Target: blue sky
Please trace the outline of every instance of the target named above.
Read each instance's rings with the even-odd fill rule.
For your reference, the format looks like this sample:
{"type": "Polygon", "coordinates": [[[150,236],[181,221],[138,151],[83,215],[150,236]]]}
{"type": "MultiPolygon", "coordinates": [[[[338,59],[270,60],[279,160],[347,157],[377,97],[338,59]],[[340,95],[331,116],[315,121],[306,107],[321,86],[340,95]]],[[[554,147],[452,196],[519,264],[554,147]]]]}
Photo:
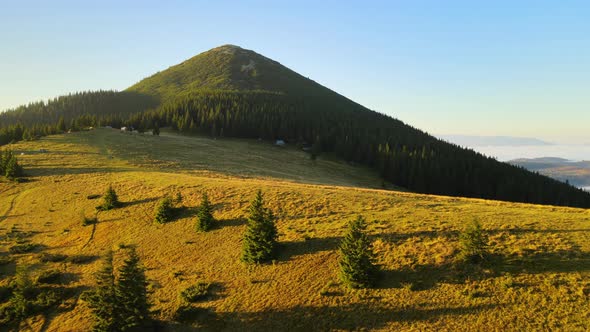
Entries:
{"type": "Polygon", "coordinates": [[[590,2],[586,1],[277,1],[0,1],[0,110],[78,90],[123,89],[149,75],[216,46],[230,43],[257,51],[372,109],[388,114],[433,134],[501,135],[528,136],[561,141],[590,142],[590,2]]]}

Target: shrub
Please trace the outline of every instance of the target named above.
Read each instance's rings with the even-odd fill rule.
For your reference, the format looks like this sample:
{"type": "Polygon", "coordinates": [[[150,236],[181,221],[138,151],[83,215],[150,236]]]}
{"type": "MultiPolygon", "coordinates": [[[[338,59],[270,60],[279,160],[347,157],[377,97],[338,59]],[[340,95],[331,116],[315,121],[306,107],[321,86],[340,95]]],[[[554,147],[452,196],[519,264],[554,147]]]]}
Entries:
{"type": "Polygon", "coordinates": [[[95,260],[96,258],[96,256],[86,255],[75,255],[67,258],[67,261],[73,264],[79,265],[83,264],[87,264],[95,260]]]}
{"type": "Polygon", "coordinates": [[[348,228],[348,232],[340,244],[340,258],[339,262],[340,272],[340,279],[348,286],[354,288],[364,288],[371,287],[374,283],[376,276],[377,268],[374,263],[375,259],[375,255],[372,249],[372,245],[368,237],[365,233],[366,227],[366,223],[364,218],[360,216],[357,219],[350,222],[348,228]]]}
{"type": "Polygon", "coordinates": [[[39,257],[39,258],[42,263],[57,262],[61,262],[66,260],[67,258],[67,256],[62,254],[58,254],[42,253],[39,257]]]}
{"type": "Polygon", "coordinates": [[[13,314],[12,319],[24,319],[31,313],[32,307],[31,301],[34,299],[35,292],[33,283],[31,279],[27,268],[23,266],[18,266],[16,276],[13,285],[13,292],[10,301],[11,310],[13,314]]]}
{"type": "Polygon", "coordinates": [[[487,236],[483,231],[480,224],[477,220],[473,220],[461,234],[459,238],[460,248],[459,259],[466,262],[474,263],[478,263],[486,259],[488,255],[488,240],[487,236]]]}
{"type": "Polygon", "coordinates": [[[97,207],[97,210],[104,211],[110,210],[120,206],[120,202],[118,201],[118,197],[115,191],[112,187],[112,185],[109,185],[105,194],[103,197],[103,203],[97,207]]]}
{"type": "Polygon", "coordinates": [[[211,285],[210,283],[200,281],[195,284],[189,287],[182,291],[180,295],[182,299],[190,303],[196,302],[203,299],[208,296],[211,285]]]}
{"type": "Polygon", "coordinates": [[[98,218],[96,216],[92,217],[88,217],[85,215],[83,213],[81,218],[82,220],[82,226],[87,226],[95,224],[98,222],[98,218]]]}
{"type": "Polygon", "coordinates": [[[205,308],[194,307],[189,305],[181,305],[174,314],[173,319],[175,321],[183,323],[190,323],[198,321],[196,320],[203,321],[208,320],[212,314],[210,310],[205,308]]]}
{"type": "Polygon", "coordinates": [[[11,257],[7,256],[0,256],[0,266],[8,265],[9,264],[13,262],[13,259],[11,257]]]}
{"type": "Polygon", "coordinates": [[[171,221],[173,217],[174,208],[173,207],[172,199],[168,196],[165,196],[160,202],[156,208],[154,220],[158,223],[165,223],[171,221]]]}
{"type": "Polygon", "coordinates": [[[62,273],[60,271],[56,270],[46,270],[48,271],[44,271],[37,277],[37,281],[38,283],[47,284],[60,284],[61,282],[62,273]]]}
{"type": "Polygon", "coordinates": [[[12,288],[8,286],[0,286],[0,303],[4,303],[6,301],[12,296],[12,292],[13,292],[12,288]]]}
{"type": "Polygon", "coordinates": [[[35,299],[32,303],[35,311],[43,310],[61,303],[62,299],[62,295],[61,292],[57,292],[54,290],[43,290],[37,295],[35,299]]]}
{"type": "Polygon", "coordinates": [[[25,244],[20,244],[14,245],[9,248],[9,252],[12,254],[19,254],[28,253],[34,251],[38,246],[37,244],[29,243],[23,243],[25,244]]]}
{"type": "Polygon", "coordinates": [[[259,189],[256,195],[250,206],[247,228],[243,238],[242,261],[251,264],[256,264],[271,261],[274,257],[277,244],[277,230],[274,221],[274,217],[272,213],[269,209],[264,207],[264,203],[261,191],[259,189]]]}
{"type": "Polygon", "coordinates": [[[203,193],[201,203],[198,210],[197,215],[197,220],[196,227],[197,231],[201,231],[205,232],[211,229],[215,220],[212,214],[212,208],[206,193],[203,193]]]}

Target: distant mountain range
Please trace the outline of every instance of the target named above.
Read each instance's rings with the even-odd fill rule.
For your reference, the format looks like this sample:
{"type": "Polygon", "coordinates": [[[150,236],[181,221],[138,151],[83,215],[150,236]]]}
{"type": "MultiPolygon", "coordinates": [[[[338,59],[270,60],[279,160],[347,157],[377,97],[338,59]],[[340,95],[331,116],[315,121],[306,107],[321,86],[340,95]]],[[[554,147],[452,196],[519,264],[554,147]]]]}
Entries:
{"type": "Polygon", "coordinates": [[[512,160],[509,163],[520,166],[532,171],[536,171],[542,174],[552,177],[563,182],[567,182],[578,187],[586,188],[590,188],[590,161],[583,161],[575,162],[560,158],[545,157],[543,158],[535,158],[531,159],[523,158],[512,160]]]}
{"type": "Polygon", "coordinates": [[[444,140],[458,145],[467,147],[486,146],[536,146],[553,145],[551,143],[534,138],[505,136],[482,136],[460,135],[438,135],[438,137],[444,140]]]}

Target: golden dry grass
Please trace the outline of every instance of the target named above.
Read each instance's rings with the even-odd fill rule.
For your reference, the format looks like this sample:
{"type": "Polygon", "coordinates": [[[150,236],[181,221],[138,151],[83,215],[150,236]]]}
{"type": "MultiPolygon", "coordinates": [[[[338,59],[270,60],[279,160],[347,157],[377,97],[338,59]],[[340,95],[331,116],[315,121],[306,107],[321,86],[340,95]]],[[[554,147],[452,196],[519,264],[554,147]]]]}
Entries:
{"type": "MultiPolygon", "coordinates": [[[[379,190],[381,182],[371,171],[330,160],[309,161],[304,153],[291,149],[284,150],[256,141],[223,140],[167,135],[158,138],[126,135],[106,130],[45,138],[39,141],[14,144],[32,181],[23,184],[0,182],[0,250],[5,254],[16,239],[8,235],[18,232],[30,242],[42,245],[34,253],[14,255],[18,264],[30,265],[34,275],[51,268],[68,273],[65,286],[70,295],[57,311],[31,318],[20,328],[38,331],[87,331],[91,325],[90,311],[78,295],[94,283],[93,274],[101,265],[97,259],[79,265],[70,262],[40,263],[40,254],[47,253],[96,257],[127,244],[136,246],[147,271],[155,315],[165,330],[253,330],[258,331],[325,330],[503,330],[588,330],[590,326],[590,214],[588,210],[425,195],[379,190]],[[337,280],[337,246],[346,229],[346,222],[359,214],[366,217],[383,272],[377,288],[366,290],[347,290],[337,280]],[[247,206],[258,188],[264,192],[267,203],[277,215],[281,246],[279,257],[274,263],[257,267],[244,266],[239,260],[247,206]],[[219,221],[217,227],[209,233],[196,233],[190,209],[174,222],[162,225],[152,222],[153,208],[164,194],[182,192],[187,207],[197,206],[202,192],[207,191],[215,209],[214,215],[219,221]],[[488,233],[494,258],[486,267],[465,269],[455,265],[458,233],[475,217],[488,233]],[[204,309],[195,322],[182,324],[171,320],[182,303],[179,292],[198,281],[212,282],[214,295],[194,306],[204,309]],[[81,213],[91,215],[99,201],[86,197],[103,193],[111,183],[125,205],[116,210],[99,213],[97,227],[81,225],[81,213]],[[47,153],[33,152],[47,148],[47,153]]],[[[14,272],[14,263],[2,266],[2,284],[8,283],[14,272]]]]}

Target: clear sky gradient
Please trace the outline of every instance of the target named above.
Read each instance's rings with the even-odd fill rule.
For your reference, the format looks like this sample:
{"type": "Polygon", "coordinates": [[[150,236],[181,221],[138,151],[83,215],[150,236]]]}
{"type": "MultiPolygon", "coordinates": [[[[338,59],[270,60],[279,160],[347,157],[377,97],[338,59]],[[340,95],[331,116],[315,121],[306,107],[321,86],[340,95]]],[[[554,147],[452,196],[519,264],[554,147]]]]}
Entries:
{"type": "Polygon", "coordinates": [[[0,0],[0,110],[80,90],[123,89],[149,75],[211,48],[224,44],[235,44],[265,55],[370,108],[396,117],[414,126],[435,134],[498,135],[528,136],[552,140],[590,142],[590,1],[584,1],[316,1],[12,1],[0,0]]]}

